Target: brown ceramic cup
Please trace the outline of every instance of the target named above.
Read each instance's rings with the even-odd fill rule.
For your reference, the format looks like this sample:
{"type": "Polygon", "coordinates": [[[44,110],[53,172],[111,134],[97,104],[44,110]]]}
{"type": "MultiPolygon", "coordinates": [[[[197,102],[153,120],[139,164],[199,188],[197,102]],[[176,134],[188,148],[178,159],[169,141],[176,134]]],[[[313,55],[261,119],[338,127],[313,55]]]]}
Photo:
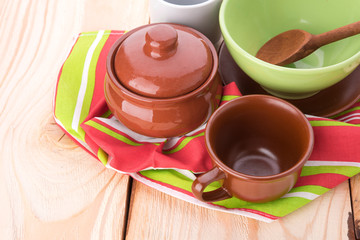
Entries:
{"type": "Polygon", "coordinates": [[[299,109],[285,101],[272,96],[260,95],[248,95],[233,100],[218,108],[208,121],[205,133],[206,146],[214,166],[211,170],[197,177],[192,186],[192,190],[195,197],[204,202],[214,202],[235,196],[240,199],[251,202],[268,202],[279,198],[288,192],[296,182],[303,166],[311,154],[314,140],[312,128],[307,119],[299,109]],[[216,190],[205,192],[205,188],[214,181],[220,181],[222,186],[216,190]]]}

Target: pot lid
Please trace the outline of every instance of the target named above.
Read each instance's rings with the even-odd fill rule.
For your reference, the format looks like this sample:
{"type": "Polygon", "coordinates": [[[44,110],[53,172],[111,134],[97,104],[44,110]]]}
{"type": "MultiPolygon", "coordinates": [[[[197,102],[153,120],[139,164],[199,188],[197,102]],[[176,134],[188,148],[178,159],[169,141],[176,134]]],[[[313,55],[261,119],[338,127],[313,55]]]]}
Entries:
{"type": "Polygon", "coordinates": [[[153,24],[140,28],[128,36],[120,45],[117,51],[114,62],[114,67],[118,80],[128,89],[140,95],[155,98],[169,98],[183,95],[192,91],[199,87],[209,76],[212,70],[213,64],[212,54],[207,44],[199,33],[188,27],[175,24],[166,24],[153,24]]]}

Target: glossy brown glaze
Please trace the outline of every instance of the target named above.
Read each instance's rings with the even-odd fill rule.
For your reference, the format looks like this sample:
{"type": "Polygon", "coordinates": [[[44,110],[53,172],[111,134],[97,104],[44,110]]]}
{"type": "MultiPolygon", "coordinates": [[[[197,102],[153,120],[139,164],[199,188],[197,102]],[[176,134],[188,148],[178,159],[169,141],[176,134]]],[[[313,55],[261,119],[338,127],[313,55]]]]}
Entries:
{"type": "MultiPolygon", "coordinates": [[[[182,135],[195,129],[204,123],[218,106],[220,97],[222,92],[222,85],[220,77],[218,73],[218,59],[216,50],[209,40],[200,33],[183,26],[171,24],[174,28],[185,28],[194,32],[207,46],[211,54],[211,70],[206,79],[196,88],[179,96],[165,98],[151,97],[141,95],[128,89],[117,76],[116,69],[121,63],[114,64],[117,53],[119,48],[126,39],[141,30],[159,24],[152,24],[140,27],[129,32],[122,36],[112,47],[109,52],[106,65],[107,71],[105,82],[105,98],[110,110],[114,113],[115,117],[131,130],[144,135],[154,137],[172,137],[182,135]]],[[[173,44],[172,41],[168,38],[167,42],[170,49],[173,44]]],[[[153,69],[142,69],[145,75],[153,69]]],[[[176,84],[170,81],[165,84],[176,86],[176,84]]],[[[170,70],[165,70],[161,74],[169,73],[170,70]]],[[[180,43],[178,38],[177,48],[179,48],[180,43]]],[[[138,46],[140,49],[144,46],[138,46]]],[[[153,38],[151,35],[147,37],[153,38]]]]}
{"type": "Polygon", "coordinates": [[[189,93],[200,86],[209,76],[213,66],[213,58],[210,50],[207,44],[202,37],[191,29],[180,25],[160,24],[149,25],[142,28],[130,35],[122,42],[117,51],[114,63],[116,75],[120,82],[129,90],[140,95],[155,98],[167,98],[179,96],[189,93]]]}
{"type": "Polygon", "coordinates": [[[313,134],[311,126],[301,111],[285,101],[271,96],[261,95],[252,95],[238,98],[220,107],[212,116],[207,124],[205,135],[207,149],[213,161],[215,168],[194,180],[193,189],[194,195],[201,200],[211,202],[235,196],[246,201],[255,202],[265,202],[277,199],[289,191],[295,184],[303,166],[311,153],[313,145],[313,134]],[[223,186],[214,192],[204,194],[204,190],[209,183],[223,179],[223,186]]]}

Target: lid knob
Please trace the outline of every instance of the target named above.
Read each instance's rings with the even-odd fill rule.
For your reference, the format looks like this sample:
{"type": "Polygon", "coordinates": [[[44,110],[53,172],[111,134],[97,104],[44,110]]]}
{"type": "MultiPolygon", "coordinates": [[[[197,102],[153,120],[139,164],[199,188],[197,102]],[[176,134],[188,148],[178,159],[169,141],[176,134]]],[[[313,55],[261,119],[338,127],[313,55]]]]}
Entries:
{"type": "Polygon", "coordinates": [[[177,47],[178,38],[178,34],[176,30],[172,26],[164,24],[160,24],[152,27],[146,32],[145,37],[146,43],[144,49],[145,54],[159,60],[166,59],[170,57],[175,54],[177,47]]]}

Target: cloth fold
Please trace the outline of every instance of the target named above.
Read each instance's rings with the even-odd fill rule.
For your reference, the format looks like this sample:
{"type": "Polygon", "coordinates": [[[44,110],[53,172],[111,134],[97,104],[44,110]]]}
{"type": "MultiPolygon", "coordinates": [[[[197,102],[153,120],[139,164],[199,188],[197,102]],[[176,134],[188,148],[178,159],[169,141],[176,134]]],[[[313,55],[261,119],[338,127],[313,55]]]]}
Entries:
{"type": "MultiPolygon", "coordinates": [[[[205,148],[204,139],[205,124],[191,132],[183,136],[166,139],[167,138],[154,138],[141,135],[127,128],[111,114],[107,118],[103,117],[94,117],[84,121],[81,125],[86,134],[86,136],[92,140],[92,150],[96,152],[100,148],[109,155],[106,164],[123,172],[130,173],[148,169],[161,169],[165,168],[189,170],[195,173],[200,173],[209,170],[212,166],[210,158],[205,148]]],[[[241,95],[235,84],[231,84],[223,88],[224,98],[230,100],[241,95]]],[[[223,100],[221,104],[225,103],[228,100],[223,100]]]]}
{"type": "MultiPolygon", "coordinates": [[[[111,46],[125,32],[121,31],[98,31],[79,34],[69,55],[65,61],[59,73],[54,102],[54,118],[59,125],[72,139],[106,166],[119,172],[128,174],[140,181],[150,186],[184,200],[190,202],[211,208],[243,215],[265,221],[271,221],[289,214],[347,179],[360,172],[360,127],[360,103],[358,102],[348,109],[332,118],[325,118],[314,116],[307,116],[314,130],[315,142],[313,153],[303,169],[301,176],[293,189],[281,199],[267,203],[259,204],[250,203],[234,198],[214,203],[203,203],[195,199],[191,192],[191,184],[195,177],[194,173],[200,173],[211,169],[212,165],[204,144],[204,134],[205,124],[192,132],[180,137],[166,139],[146,137],[129,130],[117,120],[108,109],[105,101],[103,88],[104,84],[106,56],[111,46]]],[[[221,104],[241,96],[236,84],[232,83],[224,86],[221,104]]],[[[218,187],[220,183],[214,183],[209,187],[214,189],[218,187]]]]}

